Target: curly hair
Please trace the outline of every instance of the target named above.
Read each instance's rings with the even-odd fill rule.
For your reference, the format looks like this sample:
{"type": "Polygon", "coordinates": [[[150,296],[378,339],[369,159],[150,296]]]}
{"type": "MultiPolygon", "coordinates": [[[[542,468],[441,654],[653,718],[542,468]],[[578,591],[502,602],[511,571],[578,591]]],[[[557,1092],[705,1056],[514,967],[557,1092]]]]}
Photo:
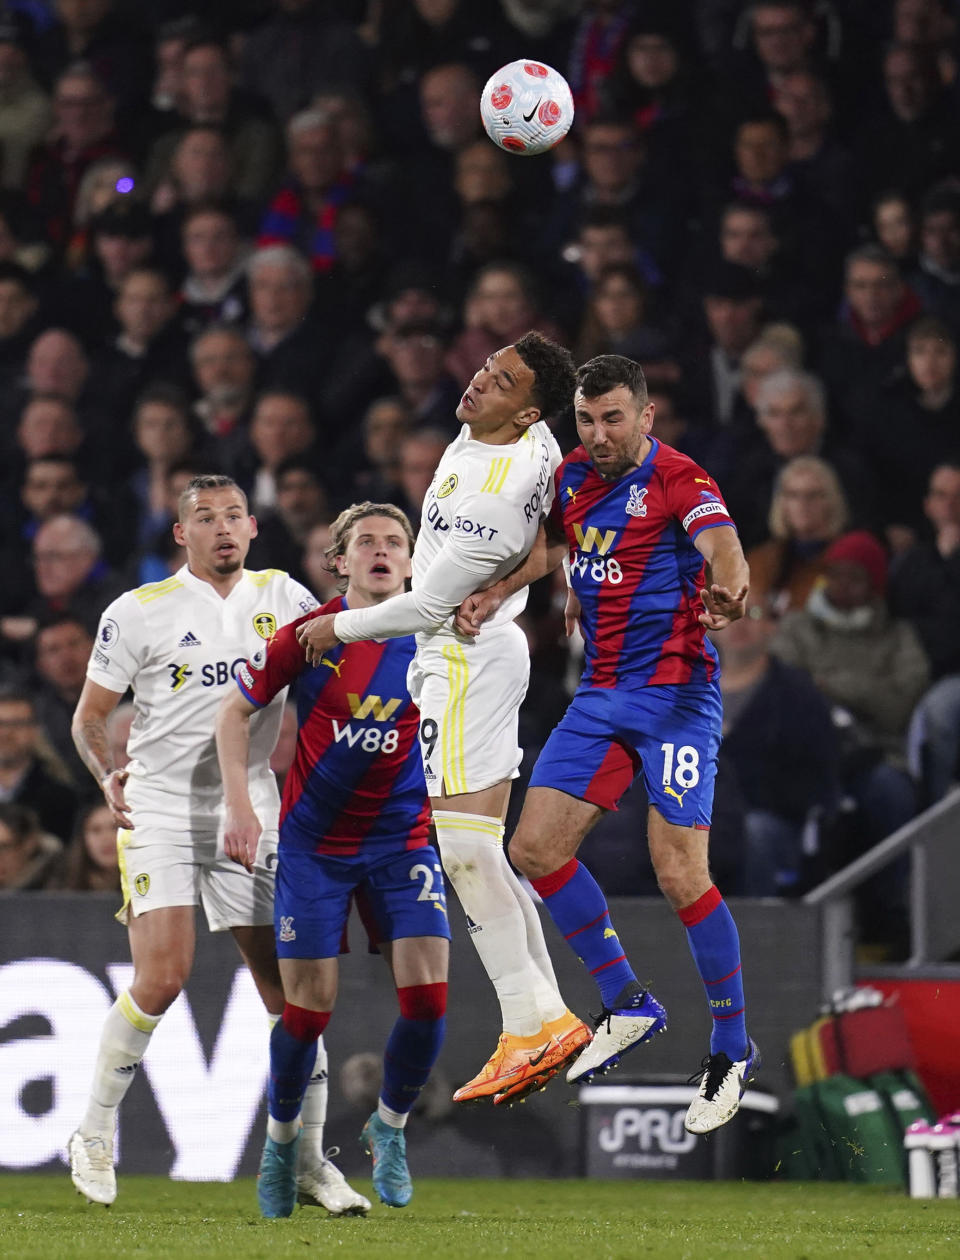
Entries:
{"type": "Polygon", "coordinates": [[[532,397],[543,419],[555,417],[571,404],[575,385],[575,364],[570,351],[535,331],[530,331],[516,341],[514,347],[524,363],[534,374],[532,397]]]}
{"type": "Polygon", "coordinates": [[[626,356],[608,354],[597,356],[585,363],[576,371],[576,388],[585,398],[596,398],[620,386],[627,388],[641,407],[647,406],[648,398],[646,379],[640,364],[626,356]]]}
{"type": "MultiPolygon", "coordinates": [[[[393,504],[365,501],[351,505],[342,511],[330,525],[330,543],[325,552],[327,567],[331,573],[336,573],[336,558],[345,554],[353,528],[361,520],[369,516],[385,517],[392,520],[401,527],[408,541],[409,549],[412,555],[415,541],[414,533],[410,521],[404,512],[393,504]]],[[[339,576],[337,585],[342,594],[349,584],[347,576],[339,576]]]]}

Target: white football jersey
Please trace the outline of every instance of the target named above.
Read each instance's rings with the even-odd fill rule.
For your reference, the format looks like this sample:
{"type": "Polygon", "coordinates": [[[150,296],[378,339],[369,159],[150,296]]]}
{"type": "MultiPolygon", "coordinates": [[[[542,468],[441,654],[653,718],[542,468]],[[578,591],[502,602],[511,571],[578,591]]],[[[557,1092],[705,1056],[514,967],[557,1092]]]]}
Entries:
{"type": "MultiPolygon", "coordinates": [[[[280,570],[246,571],[225,599],[185,566],[167,579],[126,592],[109,605],[102,616],[86,677],[117,694],[133,688],[135,716],[128,742],[131,800],[165,798],[164,809],[200,822],[220,813],[222,790],[215,743],[215,715],[220,702],[241,664],[261,650],[278,627],[319,606],[309,591],[280,570]]],[[[255,808],[276,805],[277,791],[268,761],[277,741],[286,691],[250,718],[250,793],[255,808]]]]}
{"type": "MultiPolygon", "coordinates": [[[[515,444],[495,446],[472,439],[467,425],[444,452],[423,503],[420,528],[413,557],[412,586],[415,592],[422,583],[428,568],[441,551],[475,572],[482,571],[485,576],[476,586],[485,588],[511,572],[529,551],[537,535],[541,518],[549,512],[554,492],[553,475],[563,456],[547,423],[538,420],[515,444]]],[[[526,606],[526,586],[507,599],[485,625],[492,627],[513,621],[526,606]]]]}

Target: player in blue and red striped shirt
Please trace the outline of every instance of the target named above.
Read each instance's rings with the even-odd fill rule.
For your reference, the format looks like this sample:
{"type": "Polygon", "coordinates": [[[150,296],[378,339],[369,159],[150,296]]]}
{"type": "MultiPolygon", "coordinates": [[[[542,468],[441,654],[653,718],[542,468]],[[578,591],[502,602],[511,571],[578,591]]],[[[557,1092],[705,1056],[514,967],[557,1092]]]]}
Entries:
{"type": "Polygon", "coordinates": [[[688,1130],[707,1133],[733,1117],[758,1055],[746,1032],[738,931],[708,871],[708,838],[722,714],[717,655],[704,632],[720,629],[744,613],[749,571],[732,521],[714,480],[689,458],[649,436],[654,414],[640,365],[620,356],[599,356],[579,369],[574,403],[581,444],[557,468],[554,507],[527,561],[501,582],[465,602],[456,625],[471,634],[504,597],[568,559],[585,645],[585,669],[575,697],[538,758],[510,852],[599,986],[604,1006],[595,1037],[566,1075],[569,1082],[592,1079],[666,1026],[666,1011],[638,982],[613,928],[602,891],[574,854],[588,831],[642,772],[650,803],[647,839],[659,885],[685,926],[713,1019],[710,1052],[702,1065],[700,1088],[685,1117],[688,1130]]]}
{"type": "MultiPolygon", "coordinates": [[[[449,932],[441,864],[429,838],[430,810],[418,741],[419,713],[407,690],[406,674],[415,650],[414,636],[338,645],[310,667],[295,633],[306,617],[282,626],[264,650],[237,671],[238,691],[225,700],[218,717],[217,738],[227,809],[225,852],[246,865],[261,830],[248,798],[246,749],[250,717],[288,684],[297,680],[298,737],[294,762],[285,783],[281,809],[274,921],[286,1006],[272,1034],[267,1136],[257,1190],[264,1216],[290,1216],[300,1189],[296,1170],[302,1098],[336,995],[338,961],[352,899],[356,900],[371,939],[391,964],[401,1011],[387,1043],[379,1107],[364,1127],[362,1139],[374,1160],[373,1184],[383,1202],[400,1208],[412,1198],[403,1128],[441,1048],[445,1023],[449,932]]],[[[402,592],[410,571],[413,534],[406,516],[393,505],[362,503],[348,509],[331,525],[331,556],[347,590],[317,612],[335,613],[346,607],[368,607],[402,592]]]]}

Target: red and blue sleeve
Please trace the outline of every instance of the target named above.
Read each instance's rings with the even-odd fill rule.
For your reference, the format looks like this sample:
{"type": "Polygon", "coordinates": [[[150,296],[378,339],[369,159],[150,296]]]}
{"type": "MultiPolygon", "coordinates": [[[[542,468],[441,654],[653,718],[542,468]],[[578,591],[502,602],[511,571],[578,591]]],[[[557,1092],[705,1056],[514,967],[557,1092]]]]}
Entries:
{"type": "Polygon", "coordinates": [[[306,663],[304,650],[296,639],[296,630],[299,625],[318,613],[314,612],[285,625],[274,634],[268,644],[238,669],[236,677],[237,684],[247,700],[258,708],[266,706],[282,689],[290,684],[302,671],[306,663]]]}

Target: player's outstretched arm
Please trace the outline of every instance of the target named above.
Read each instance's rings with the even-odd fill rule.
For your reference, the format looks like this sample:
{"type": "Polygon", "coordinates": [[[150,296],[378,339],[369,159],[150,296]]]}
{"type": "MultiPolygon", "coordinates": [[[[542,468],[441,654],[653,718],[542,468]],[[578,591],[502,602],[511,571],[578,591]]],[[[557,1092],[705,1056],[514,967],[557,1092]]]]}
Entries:
{"type": "Polygon", "coordinates": [[[524,560],[510,573],[489,587],[472,593],[459,605],[454,624],[459,633],[472,637],[478,634],[484,621],[494,614],[509,596],[554,570],[562,561],[567,549],[566,539],[549,529],[549,523],[542,520],[534,543],[524,560]]]}
{"type": "Polygon", "coordinates": [[[72,719],[71,732],[78,753],[103,791],[106,803],[117,826],[132,831],[133,825],[124,794],[124,787],[128,777],[127,770],[112,768],[107,730],[107,718],[122,698],[121,694],[103,687],[87,678],[72,719]]]}
{"type": "Polygon", "coordinates": [[[701,530],[693,541],[707,562],[707,582],[700,595],[705,611],[699,615],[698,621],[708,630],[720,630],[744,615],[749,584],[749,570],[736,530],[727,524],[701,530]]]}
{"type": "Polygon", "coordinates": [[[248,781],[249,733],[250,716],[257,709],[238,689],[226,694],[218,710],[216,720],[216,741],[226,808],[225,845],[226,856],[249,870],[253,868],[262,827],[250,801],[248,781]]]}

